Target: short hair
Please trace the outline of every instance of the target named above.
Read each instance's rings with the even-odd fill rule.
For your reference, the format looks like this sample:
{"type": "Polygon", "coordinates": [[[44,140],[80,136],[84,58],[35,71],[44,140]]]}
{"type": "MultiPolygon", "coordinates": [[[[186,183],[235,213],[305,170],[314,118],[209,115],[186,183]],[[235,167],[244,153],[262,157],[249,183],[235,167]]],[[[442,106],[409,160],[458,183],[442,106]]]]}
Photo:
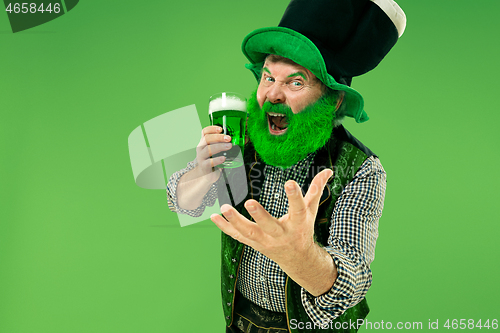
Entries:
{"type": "Polygon", "coordinates": [[[285,63],[293,65],[300,65],[290,59],[279,55],[273,54],[268,54],[265,59],[265,62],[268,61],[272,63],[282,62],[285,63]]]}

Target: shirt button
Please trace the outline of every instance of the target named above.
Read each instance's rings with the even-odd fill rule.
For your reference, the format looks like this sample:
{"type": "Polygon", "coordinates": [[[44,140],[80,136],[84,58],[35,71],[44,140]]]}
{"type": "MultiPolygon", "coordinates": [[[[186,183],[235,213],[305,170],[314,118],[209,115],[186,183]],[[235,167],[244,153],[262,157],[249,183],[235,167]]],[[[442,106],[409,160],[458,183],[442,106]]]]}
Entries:
{"type": "Polygon", "coordinates": [[[227,306],[231,306],[231,303],[227,303],[227,306]]]}
{"type": "Polygon", "coordinates": [[[230,317],[228,316],[226,316],[226,319],[230,319],[230,317]]]}
{"type": "Polygon", "coordinates": [[[264,280],[265,282],[265,278],[262,276],[261,275],[259,279],[261,279],[259,280],[263,282],[264,280]]]}
{"type": "Polygon", "coordinates": [[[267,298],[263,297],[265,298],[262,298],[262,302],[267,303],[267,298]]]}
{"type": "Polygon", "coordinates": [[[229,277],[231,278],[229,279],[234,279],[234,275],[231,274],[229,277]]]}
{"type": "Polygon", "coordinates": [[[228,293],[232,293],[233,291],[232,290],[228,290],[228,293]]]}
{"type": "Polygon", "coordinates": [[[235,263],[237,260],[234,258],[232,258],[232,262],[235,263]]]}
{"type": "Polygon", "coordinates": [[[278,194],[277,192],[275,195],[275,198],[279,198],[280,196],[279,192],[278,194]]]}

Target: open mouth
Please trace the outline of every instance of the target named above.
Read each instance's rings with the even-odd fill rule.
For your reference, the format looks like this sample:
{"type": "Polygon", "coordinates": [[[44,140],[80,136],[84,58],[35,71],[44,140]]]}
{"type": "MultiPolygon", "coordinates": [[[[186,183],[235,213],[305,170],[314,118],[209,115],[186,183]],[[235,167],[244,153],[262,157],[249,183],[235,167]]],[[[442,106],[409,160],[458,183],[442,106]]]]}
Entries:
{"type": "Polygon", "coordinates": [[[280,135],[286,132],[288,125],[287,119],[285,115],[283,114],[269,112],[268,114],[267,112],[267,117],[269,126],[269,130],[271,134],[276,135],[280,135]]]}

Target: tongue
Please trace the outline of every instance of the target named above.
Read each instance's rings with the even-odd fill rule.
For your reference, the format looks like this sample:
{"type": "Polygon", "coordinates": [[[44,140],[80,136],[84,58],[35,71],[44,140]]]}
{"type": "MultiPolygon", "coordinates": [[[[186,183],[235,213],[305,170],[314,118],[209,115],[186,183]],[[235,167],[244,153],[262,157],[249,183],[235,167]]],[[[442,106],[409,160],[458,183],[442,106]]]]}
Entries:
{"type": "Polygon", "coordinates": [[[277,126],[281,128],[286,128],[288,125],[287,121],[285,116],[278,117],[278,116],[276,117],[271,117],[272,122],[277,126]]]}

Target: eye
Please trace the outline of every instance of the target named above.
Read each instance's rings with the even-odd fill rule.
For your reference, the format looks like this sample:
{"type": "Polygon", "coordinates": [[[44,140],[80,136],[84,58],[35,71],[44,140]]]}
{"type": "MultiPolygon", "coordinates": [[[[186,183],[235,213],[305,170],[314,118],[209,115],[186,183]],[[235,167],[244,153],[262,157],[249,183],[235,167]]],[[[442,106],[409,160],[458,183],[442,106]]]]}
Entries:
{"type": "Polygon", "coordinates": [[[304,87],[304,83],[302,81],[298,80],[293,80],[295,81],[291,81],[289,84],[290,89],[296,90],[301,89],[304,87]]]}
{"type": "Polygon", "coordinates": [[[274,78],[267,76],[263,78],[265,79],[264,80],[268,82],[274,82],[274,78]]]}

